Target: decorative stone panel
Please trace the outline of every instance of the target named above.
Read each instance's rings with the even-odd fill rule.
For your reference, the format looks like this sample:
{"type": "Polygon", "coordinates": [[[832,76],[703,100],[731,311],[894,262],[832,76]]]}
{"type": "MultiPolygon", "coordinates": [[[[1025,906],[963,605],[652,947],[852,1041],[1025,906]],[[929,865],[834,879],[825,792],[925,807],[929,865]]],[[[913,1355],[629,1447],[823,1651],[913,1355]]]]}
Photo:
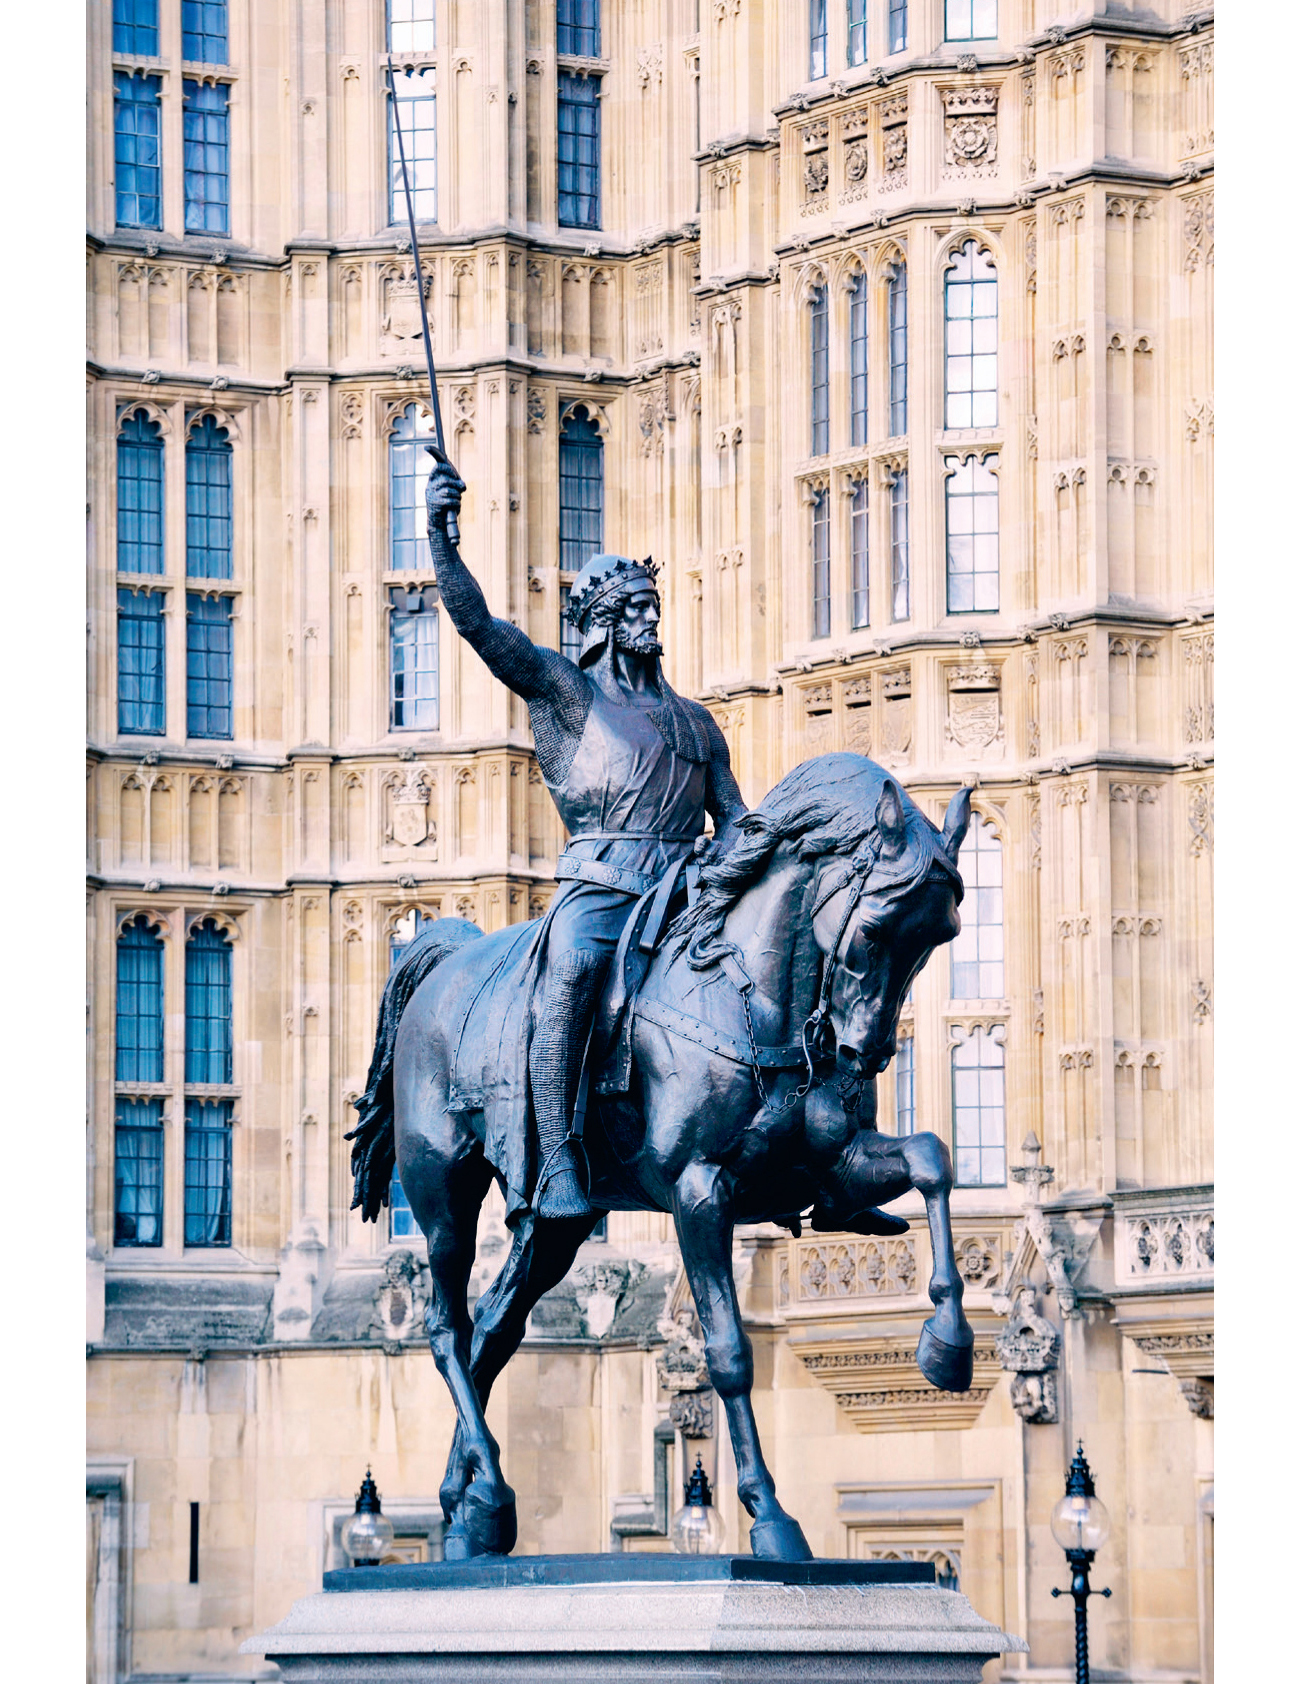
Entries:
{"type": "Polygon", "coordinates": [[[985,179],[996,175],[998,156],[997,104],[999,90],[993,84],[940,89],[944,110],[944,178],[955,180],[985,179]]]}
{"type": "Polygon", "coordinates": [[[958,1430],[974,1426],[1002,1371],[992,1338],[977,1333],[974,1350],[974,1372],[971,1390],[959,1394],[930,1387],[915,1364],[915,1347],[920,1327],[915,1332],[870,1334],[848,1339],[793,1338],[791,1342],[808,1371],[828,1390],[860,1431],[958,1430]]]}
{"type": "Polygon", "coordinates": [[[915,1240],[910,1234],[893,1238],[858,1238],[850,1236],[795,1243],[794,1298],[800,1304],[845,1299],[861,1299],[911,1295],[916,1291],[917,1261],[915,1240]]]}

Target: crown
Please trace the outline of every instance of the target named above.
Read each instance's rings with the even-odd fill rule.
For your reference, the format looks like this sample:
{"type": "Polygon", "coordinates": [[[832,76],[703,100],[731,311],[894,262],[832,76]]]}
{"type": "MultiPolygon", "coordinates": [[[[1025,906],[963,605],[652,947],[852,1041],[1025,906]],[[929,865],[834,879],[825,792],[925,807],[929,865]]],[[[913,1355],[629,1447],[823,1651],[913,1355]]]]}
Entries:
{"type": "Polygon", "coordinates": [[[582,570],[572,586],[567,607],[567,617],[575,628],[581,629],[582,621],[597,603],[613,592],[636,580],[643,579],[656,587],[660,566],[649,556],[639,561],[627,557],[602,555],[593,558],[582,570]]]}

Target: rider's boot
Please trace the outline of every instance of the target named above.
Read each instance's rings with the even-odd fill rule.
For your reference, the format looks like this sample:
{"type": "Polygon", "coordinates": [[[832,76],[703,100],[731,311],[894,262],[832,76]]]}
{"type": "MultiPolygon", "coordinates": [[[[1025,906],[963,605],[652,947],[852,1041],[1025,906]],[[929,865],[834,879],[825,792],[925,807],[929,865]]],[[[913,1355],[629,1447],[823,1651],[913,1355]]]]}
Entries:
{"type": "Polygon", "coordinates": [[[549,955],[543,1004],[530,1052],[530,1074],[538,1129],[540,1162],[535,1208],[541,1218],[581,1217],[592,1214],[579,1175],[570,1136],[571,1119],[590,1022],[595,1008],[604,961],[601,954],[582,948],[549,955]]]}

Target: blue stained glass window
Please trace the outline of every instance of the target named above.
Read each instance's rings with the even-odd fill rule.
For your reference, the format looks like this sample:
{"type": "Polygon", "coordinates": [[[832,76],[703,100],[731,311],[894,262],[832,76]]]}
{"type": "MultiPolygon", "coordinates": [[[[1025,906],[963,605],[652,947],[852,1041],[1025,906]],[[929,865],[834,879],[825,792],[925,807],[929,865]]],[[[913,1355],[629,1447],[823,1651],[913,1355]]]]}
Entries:
{"type": "Polygon", "coordinates": [[[864,64],[867,59],[867,0],[847,0],[848,52],[848,63],[852,66],[864,64]]]}
{"type": "Polygon", "coordinates": [[[558,219],[561,226],[595,229],[600,227],[600,161],[601,143],[599,79],[561,72],[558,79],[557,123],[558,137],[558,219]]]}
{"type": "Polygon", "coordinates": [[[420,405],[409,404],[394,425],[389,442],[390,500],[390,569],[394,571],[417,570],[428,563],[425,490],[432,463],[424,448],[434,437],[432,418],[420,405]]]}
{"type": "Polygon", "coordinates": [[[812,636],[819,639],[830,635],[830,495],[827,489],[816,492],[812,507],[812,636]]]}
{"type": "Polygon", "coordinates": [[[394,97],[389,99],[389,123],[390,223],[406,223],[407,213],[401,155],[397,135],[399,122],[415,218],[419,221],[437,221],[436,72],[432,66],[405,72],[395,72],[393,78],[394,97]]]}
{"type": "Polygon", "coordinates": [[[183,80],[184,193],[186,230],[225,234],[229,232],[229,87],[221,83],[201,83],[192,79],[183,80]]]}
{"type": "Polygon", "coordinates": [[[945,0],[945,39],[951,41],[993,39],[997,37],[997,0],[945,0]]]}
{"type": "Polygon", "coordinates": [[[439,623],[436,589],[414,590],[395,588],[390,591],[391,729],[437,730],[439,722],[439,623]]]}
{"type": "Polygon", "coordinates": [[[869,291],[866,274],[858,274],[850,291],[850,364],[851,444],[858,445],[866,443],[868,438],[868,319],[869,291]]]}
{"type": "Polygon", "coordinates": [[[827,0],[809,0],[809,80],[823,79],[827,74],[828,30],[827,17],[827,0]]]}
{"type": "Polygon", "coordinates": [[[997,1186],[1006,1184],[1005,1124],[1005,1055],[1001,1040],[1003,1031],[1000,1025],[988,1030],[977,1028],[951,1050],[956,1182],[958,1186],[997,1186]]]}
{"type": "Polygon", "coordinates": [[[603,551],[604,479],[604,446],[596,425],[586,415],[572,414],[564,421],[559,441],[560,567],[562,571],[577,573],[593,556],[603,551]]]}
{"type": "Polygon", "coordinates": [[[829,451],[829,389],[828,296],[826,286],[817,286],[811,295],[809,304],[810,320],[811,452],[814,457],[829,451]]]}
{"type": "Polygon", "coordinates": [[[888,289],[890,390],[890,437],[900,437],[908,431],[908,307],[906,266],[902,261],[895,263],[890,277],[888,289]]]}
{"type": "Polygon", "coordinates": [[[891,523],[891,617],[895,622],[910,619],[910,551],[908,470],[902,469],[895,473],[891,485],[890,517],[891,523]]]}
{"type": "Polygon", "coordinates": [[[434,50],[436,43],[435,0],[388,0],[388,45],[392,52],[420,52],[434,50]]]}
{"type": "Polygon", "coordinates": [[[1005,997],[1004,915],[1003,894],[1003,847],[992,825],[974,814],[959,856],[959,867],[965,890],[960,910],[961,930],[950,947],[952,999],[998,1000],[1005,997]]]}
{"type": "Polygon", "coordinates": [[[578,628],[573,625],[568,616],[568,609],[571,593],[571,587],[563,584],[560,588],[560,634],[559,641],[560,653],[577,664],[581,652],[582,638],[578,628]]]}
{"type": "Polygon", "coordinates": [[[164,572],[163,525],[164,448],[160,428],[144,411],[138,411],[124,419],[117,440],[117,570],[135,574],[160,574],[164,572]]]}
{"type": "Polygon", "coordinates": [[[188,1247],[228,1247],[231,1243],[231,1204],[233,1108],[230,1100],[186,1099],[185,1108],[184,1244],[188,1247]]]}
{"type": "Polygon", "coordinates": [[[989,253],[978,250],[974,241],[966,241],[945,276],[945,427],[958,429],[997,425],[998,275],[989,253]]]}
{"type": "Polygon", "coordinates": [[[227,432],[208,414],[191,430],[186,446],[186,573],[192,578],[229,579],[232,575],[232,449],[227,432]]]}
{"type": "Polygon", "coordinates": [[[955,456],[944,459],[947,468],[946,495],[947,612],[951,613],[994,612],[999,608],[999,572],[998,483],[996,474],[985,463],[997,458],[993,457],[980,461],[971,456],[961,463],[955,456]]]}
{"type": "Polygon", "coordinates": [[[851,606],[851,624],[854,629],[868,626],[870,622],[869,564],[869,501],[868,482],[865,475],[854,481],[850,501],[850,547],[852,599],[851,606]]]}
{"type": "Polygon", "coordinates": [[[601,55],[601,37],[600,0],[557,0],[557,53],[594,57],[601,55]]]}
{"type": "Polygon", "coordinates": [[[908,9],[907,0],[889,0],[888,15],[888,50],[890,54],[905,50],[907,45],[908,25],[908,9]]]}
{"type": "Polygon", "coordinates": [[[161,77],[114,72],[114,139],[116,223],[119,227],[162,228],[160,125],[161,111],[161,77]]]}
{"type": "Polygon", "coordinates": [[[165,728],[165,645],[163,610],[166,593],[118,589],[118,729],[121,734],[163,735],[165,728]]]}
{"type": "Polygon", "coordinates": [[[188,593],[186,622],[187,736],[194,738],[231,738],[233,734],[232,700],[233,682],[233,598],[226,596],[208,597],[198,593],[188,593]]]}
{"type": "Polygon", "coordinates": [[[210,918],[192,933],[185,950],[185,1083],[227,1084],[232,1081],[232,1043],[231,952],[229,940],[210,918]]]}
{"type": "Polygon", "coordinates": [[[420,1237],[420,1232],[396,1170],[394,1170],[389,1190],[389,1235],[392,1240],[420,1237]]]}
{"type": "Polygon", "coordinates": [[[212,64],[225,64],[229,62],[228,41],[229,28],[227,0],[182,0],[181,10],[182,32],[182,58],[190,62],[212,64]]]}
{"type": "Polygon", "coordinates": [[[115,1016],[115,1078],[118,1082],[158,1083],[163,1081],[163,968],[164,948],[161,940],[142,915],[124,927],[117,940],[115,1016]]]}
{"type": "Polygon", "coordinates": [[[114,1141],[114,1246],[159,1246],[162,1242],[164,1139],[161,1098],[121,1099],[116,1102],[114,1141]]]}
{"type": "Polygon", "coordinates": [[[158,56],[158,0],[113,0],[113,53],[118,54],[152,57],[158,56]]]}
{"type": "Polygon", "coordinates": [[[898,1041],[895,1062],[895,1097],[896,1133],[899,1137],[915,1133],[916,1123],[915,1092],[915,1037],[909,1036],[898,1041]]]}

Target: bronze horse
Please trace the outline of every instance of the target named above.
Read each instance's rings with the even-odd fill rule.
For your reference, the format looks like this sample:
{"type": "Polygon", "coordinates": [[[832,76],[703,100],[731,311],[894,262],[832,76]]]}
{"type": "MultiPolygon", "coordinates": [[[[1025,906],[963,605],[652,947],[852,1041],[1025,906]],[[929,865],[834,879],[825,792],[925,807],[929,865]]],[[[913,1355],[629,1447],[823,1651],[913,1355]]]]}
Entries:
{"type": "MultiPolygon", "coordinates": [[[[590,1085],[584,1136],[593,1208],[671,1211],[701,1323],[712,1382],[726,1409],[754,1555],[776,1560],[811,1557],[800,1524],[782,1509],[760,1447],[752,1405],[753,1351],[742,1325],[731,1268],[733,1225],[772,1220],[798,1232],[801,1214],[820,1229],[898,1234],[907,1224],[874,1208],[916,1187],[925,1198],[934,1262],[928,1293],[935,1307],[916,1349],[921,1372],[939,1388],[964,1391],[971,1384],[973,1335],[963,1313],[950,1221],[951,1159],[935,1134],[895,1138],[876,1133],[874,1079],[893,1056],[900,1003],[933,950],[959,932],[957,853],[969,821],[969,791],[954,796],[940,833],[878,764],[841,752],[802,763],[736,824],[737,839],[701,871],[698,899],[671,924],[631,1008],[629,1070],[619,1094],[590,1085]]],[[[452,1395],[459,1422],[441,1492],[448,1559],[511,1551],[516,1538],[515,1503],[484,1413],[492,1384],[520,1343],[531,1308],[567,1274],[596,1217],[539,1220],[527,1208],[513,1217],[513,1245],[499,1274],[469,1315],[466,1298],[481,1203],[503,1168],[486,1157],[484,1115],[452,1090],[455,1026],[467,1022],[471,999],[487,992],[516,927],[486,936],[461,919],[431,923],[396,966],[385,989],[372,1068],[353,1150],[357,1205],[377,1219],[396,1162],[413,1213],[428,1241],[432,1296],[426,1322],[434,1357],[452,1395]]]]}

